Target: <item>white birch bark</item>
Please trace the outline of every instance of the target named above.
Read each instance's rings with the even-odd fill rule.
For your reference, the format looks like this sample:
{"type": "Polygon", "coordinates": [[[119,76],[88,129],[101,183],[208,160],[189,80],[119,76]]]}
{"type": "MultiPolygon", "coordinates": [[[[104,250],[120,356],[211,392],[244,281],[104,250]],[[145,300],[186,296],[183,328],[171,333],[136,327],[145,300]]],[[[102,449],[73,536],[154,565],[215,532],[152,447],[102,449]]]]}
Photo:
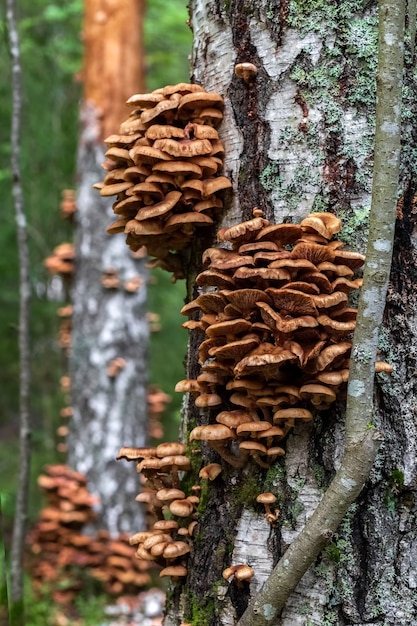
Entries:
{"type": "MultiPolygon", "coordinates": [[[[227,101],[221,134],[226,147],[225,174],[232,178],[235,194],[222,223],[228,225],[249,218],[254,205],[261,207],[272,222],[299,221],[311,210],[330,210],[341,216],[344,226],[341,236],[348,246],[365,251],[367,218],[371,201],[372,147],[374,128],[377,25],[376,2],[305,3],[232,1],[228,2],[193,0],[190,5],[191,23],[194,32],[193,79],[211,91],[219,91],[227,101]],[[234,63],[247,61],[258,66],[257,79],[248,85],[233,75],[234,63]]],[[[416,375],[415,281],[417,261],[413,203],[417,166],[411,147],[415,138],[415,80],[407,71],[403,119],[404,150],[400,189],[402,197],[397,224],[394,257],[384,325],[380,330],[379,344],[383,357],[395,366],[393,376],[377,376],[375,424],[386,436],[367,487],[344,520],[329,547],[311,567],[290,598],[280,619],[271,622],[274,626],[353,625],[399,626],[417,622],[415,591],[417,572],[413,555],[417,537],[416,515],[417,431],[415,419],[416,375]]],[[[343,412],[340,408],[308,427],[300,427],[288,441],[284,470],[276,479],[277,488],[287,489],[288,499],[271,540],[255,542],[251,532],[257,519],[250,502],[241,512],[232,504],[235,493],[225,484],[212,490],[199,540],[195,545],[185,589],[174,594],[168,607],[167,626],[192,620],[204,613],[207,626],[236,624],[243,608],[221,577],[222,568],[249,555],[258,568],[250,595],[314,511],[326,485],[340,463],[344,437],[343,412]],[[222,547],[230,542],[226,556],[221,560],[222,547]]],[[[187,408],[185,422],[193,411],[187,408]]]]}
{"type": "Polygon", "coordinates": [[[138,483],[130,465],[114,461],[120,446],[127,443],[133,446],[144,446],[146,439],[147,404],[147,377],[146,360],[148,340],[148,327],[146,317],[146,272],[143,259],[134,259],[125,243],[123,235],[108,236],[105,229],[114,219],[110,200],[102,197],[91,186],[103,177],[104,146],[98,138],[94,109],[85,109],[79,150],[76,249],[76,271],[73,292],[74,309],[71,366],[73,413],[69,439],[69,465],[88,476],[90,491],[100,497],[98,526],[109,530],[112,535],[139,530],[144,522],[138,505],[134,498],[138,491],[138,483]],[[101,280],[107,270],[116,270],[120,285],[114,289],[103,288],[101,280]],[[115,358],[124,358],[125,364],[116,377],[110,377],[106,370],[115,358]],[[137,291],[126,290],[126,282],[138,280],[137,291]]]}

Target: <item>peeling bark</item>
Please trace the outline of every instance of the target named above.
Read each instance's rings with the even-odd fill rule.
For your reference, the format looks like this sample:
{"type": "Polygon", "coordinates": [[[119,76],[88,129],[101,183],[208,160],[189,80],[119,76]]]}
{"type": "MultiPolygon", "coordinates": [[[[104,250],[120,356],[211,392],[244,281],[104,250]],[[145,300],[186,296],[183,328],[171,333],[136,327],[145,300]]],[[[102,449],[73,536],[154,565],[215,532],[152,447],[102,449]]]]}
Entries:
{"type": "MultiPolygon", "coordinates": [[[[232,177],[235,194],[221,225],[229,225],[247,218],[253,206],[259,206],[276,222],[300,221],[310,210],[330,210],[341,216],[344,226],[341,236],[348,246],[365,251],[372,181],[377,35],[377,3],[345,1],[334,3],[214,1],[193,0],[190,6],[194,34],[193,79],[208,89],[222,93],[226,101],[226,115],[220,131],[226,147],[225,174],[232,177]],[[259,68],[256,80],[249,85],[233,74],[234,63],[252,61],[259,68]]],[[[373,421],[384,437],[368,482],[327,547],[322,551],[289,598],[280,620],[270,615],[273,626],[354,625],[400,626],[417,621],[415,593],[416,566],[411,557],[416,540],[416,474],[417,454],[415,414],[416,272],[415,208],[417,163],[410,147],[415,144],[416,84],[411,71],[406,71],[402,123],[404,141],[393,261],[383,325],[379,328],[380,356],[394,365],[393,376],[377,375],[373,421]]],[[[176,587],[168,607],[165,625],[176,626],[182,621],[210,626],[236,624],[246,605],[257,590],[257,581],[238,593],[220,577],[224,568],[249,553],[248,564],[260,558],[266,568],[274,566],[312,514],[340,464],[345,436],[343,406],[335,409],[317,416],[313,425],[300,426],[288,440],[286,457],[268,472],[250,467],[242,479],[228,467],[209,489],[207,501],[202,509],[185,587],[176,587]],[[236,536],[262,514],[253,500],[265,488],[279,495],[281,515],[267,542],[253,554],[249,533],[246,551],[240,543],[235,553],[236,536]]],[[[187,433],[189,420],[208,421],[215,416],[199,415],[190,399],[184,414],[183,432],[187,433]]],[[[197,338],[190,337],[189,369],[191,378],[198,368],[194,353],[197,338]]],[[[202,464],[219,459],[202,445],[202,464]]],[[[372,431],[369,432],[370,460],[373,455],[372,431]]],[[[408,49],[405,66],[411,68],[411,53],[408,49]]]]}

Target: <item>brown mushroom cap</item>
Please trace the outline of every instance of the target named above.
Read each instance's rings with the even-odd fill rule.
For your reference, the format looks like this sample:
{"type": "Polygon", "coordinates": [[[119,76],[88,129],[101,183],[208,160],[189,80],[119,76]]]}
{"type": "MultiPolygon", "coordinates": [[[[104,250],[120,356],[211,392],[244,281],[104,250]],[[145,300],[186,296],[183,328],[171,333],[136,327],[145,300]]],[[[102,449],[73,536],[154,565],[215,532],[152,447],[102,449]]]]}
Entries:
{"type": "Polygon", "coordinates": [[[156,492],[156,498],[162,502],[171,502],[172,500],[185,499],[185,493],[179,489],[173,488],[162,488],[156,492]]]}
{"type": "Polygon", "coordinates": [[[218,237],[219,241],[230,241],[238,246],[251,240],[252,240],[254,235],[261,231],[264,227],[269,225],[269,222],[260,215],[257,215],[252,219],[229,228],[221,229],[218,233],[218,237]]]}
{"type": "Polygon", "coordinates": [[[237,426],[236,431],[237,435],[243,436],[243,437],[247,436],[256,437],[260,433],[269,430],[271,426],[270,422],[264,421],[252,421],[246,422],[241,424],[237,426]]]}
{"type": "Polygon", "coordinates": [[[328,261],[333,261],[335,257],[335,252],[327,246],[308,242],[300,242],[295,245],[291,253],[291,258],[298,258],[307,259],[317,266],[319,262],[328,261]]]}
{"type": "Polygon", "coordinates": [[[213,424],[209,425],[203,426],[198,426],[193,429],[190,434],[190,441],[197,440],[214,441],[225,442],[229,440],[234,438],[234,432],[230,428],[223,424],[213,424]]]}
{"type": "Polygon", "coordinates": [[[257,302],[266,302],[272,305],[272,301],[268,294],[261,290],[248,288],[246,289],[237,289],[229,292],[226,297],[229,302],[238,310],[240,311],[244,317],[253,310],[257,302]]]}
{"type": "Polygon", "coordinates": [[[138,448],[122,447],[119,451],[116,460],[124,459],[129,461],[134,460],[136,461],[141,459],[148,458],[155,456],[156,450],[155,448],[138,448]]]}
{"type": "Polygon", "coordinates": [[[191,516],[194,511],[194,507],[192,503],[186,499],[179,499],[173,501],[169,504],[169,508],[172,514],[181,517],[187,517],[191,516]]]}
{"type": "Polygon", "coordinates": [[[152,146],[156,149],[161,150],[174,157],[184,158],[185,157],[190,157],[200,155],[209,155],[212,150],[212,143],[207,139],[184,139],[176,140],[172,138],[165,138],[161,139],[157,139],[152,146]]]}
{"type": "Polygon", "coordinates": [[[380,361],[376,361],[375,364],[375,372],[378,373],[388,373],[388,374],[392,373],[393,369],[392,365],[386,362],[380,361]]]}
{"type": "Polygon", "coordinates": [[[323,349],[319,355],[315,360],[315,364],[318,371],[322,371],[331,367],[333,369],[337,369],[344,360],[349,357],[352,346],[351,341],[344,341],[337,344],[333,344],[323,349]]]}
{"type": "Polygon", "coordinates": [[[153,529],[155,530],[159,530],[163,532],[165,532],[174,531],[178,529],[178,522],[175,520],[168,520],[162,519],[164,520],[159,520],[154,523],[153,525],[153,529]]]}
{"type": "Polygon", "coordinates": [[[308,410],[303,408],[297,407],[290,407],[292,408],[278,409],[276,412],[275,410],[273,419],[275,423],[283,421],[296,419],[300,419],[304,421],[312,421],[313,417],[312,413],[308,410]]]}
{"type": "Polygon", "coordinates": [[[190,461],[187,456],[181,455],[168,455],[161,459],[160,460],[160,468],[163,469],[173,468],[175,467],[180,470],[188,471],[191,467],[190,461]]]}
{"type": "Polygon", "coordinates": [[[234,576],[236,580],[241,581],[245,581],[243,580],[249,581],[253,578],[254,574],[254,572],[253,568],[248,565],[244,564],[240,564],[236,569],[234,573],[234,576]]]}
{"type": "Polygon", "coordinates": [[[267,225],[256,235],[256,241],[266,241],[273,242],[279,245],[280,248],[288,244],[294,244],[303,234],[302,228],[298,225],[294,224],[280,224],[276,225],[267,225]]]}
{"type": "Polygon", "coordinates": [[[233,288],[234,284],[233,279],[223,272],[215,269],[209,269],[205,270],[198,275],[196,279],[196,285],[201,287],[206,286],[217,287],[221,289],[226,288],[233,288]]]}
{"type": "Polygon", "coordinates": [[[140,94],[135,94],[128,98],[126,102],[127,105],[137,108],[150,108],[156,106],[154,105],[163,100],[164,100],[164,95],[160,93],[150,92],[152,93],[140,94]]]}
{"type": "Polygon", "coordinates": [[[196,380],[191,379],[187,379],[178,382],[175,387],[175,391],[181,393],[199,393],[202,391],[202,387],[200,383],[196,380]]]}
{"type": "Polygon", "coordinates": [[[178,442],[165,442],[158,445],[155,450],[157,457],[162,458],[167,456],[178,455],[183,455],[187,447],[183,444],[178,442]]]}
{"type": "Polygon", "coordinates": [[[235,65],[234,71],[236,76],[243,79],[243,80],[248,81],[255,78],[258,72],[257,67],[252,63],[246,62],[242,62],[244,63],[239,63],[235,65]]]}
{"type": "Polygon", "coordinates": [[[320,382],[326,385],[334,386],[338,386],[343,383],[347,383],[349,378],[349,368],[339,370],[335,371],[326,371],[315,374],[315,378],[320,382]]]}
{"type": "Polygon", "coordinates": [[[261,342],[258,336],[252,333],[252,334],[246,336],[239,340],[211,349],[209,355],[217,359],[231,359],[235,362],[240,361],[247,353],[255,348],[261,342]]]}
{"type": "Polygon", "coordinates": [[[194,111],[200,111],[208,107],[222,109],[224,106],[224,102],[220,94],[200,92],[185,94],[181,99],[179,104],[178,111],[179,115],[183,114],[187,111],[193,110],[194,111]]]}
{"type": "Polygon", "coordinates": [[[219,413],[216,417],[216,421],[221,424],[223,424],[232,429],[236,429],[240,425],[251,421],[251,416],[248,412],[241,410],[234,410],[230,411],[223,411],[219,413]]]}
{"type": "Polygon", "coordinates": [[[243,318],[238,319],[229,320],[216,323],[211,325],[206,329],[206,333],[208,337],[216,337],[221,336],[236,335],[244,333],[249,331],[251,327],[251,323],[243,318]]]}
{"type": "Polygon", "coordinates": [[[261,346],[270,345],[269,351],[263,354],[256,354],[257,348],[250,355],[243,358],[234,368],[234,373],[236,377],[249,376],[256,372],[267,379],[276,378],[280,367],[292,363],[296,360],[296,356],[291,351],[275,348],[270,344],[261,344],[261,346]]]}
{"type": "Polygon", "coordinates": [[[216,463],[211,463],[201,469],[199,473],[199,477],[203,479],[214,480],[222,471],[222,467],[220,464],[216,463]]]}
{"type": "Polygon", "coordinates": [[[159,574],[160,577],[169,576],[174,578],[181,577],[185,577],[187,574],[187,570],[184,566],[180,565],[171,565],[162,569],[159,574]]]}
{"type": "Polygon", "coordinates": [[[257,502],[263,504],[274,504],[276,501],[276,496],[270,492],[266,492],[258,495],[256,499],[257,502]]]}
{"type": "Polygon", "coordinates": [[[363,265],[365,261],[365,257],[364,255],[354,251],[336,250],[334,256],[334,263],[347,266],[353,270],[357,270],[363,265]]]}
{"type": "Polygon", "coordinates": [[[318,409],[327,408],[330,404],[336,400],[336,395],[334,391],[330,388],[322,384],[313,383],[309,383],[300,387],[300,395],[303,400],[307,399],[311,401],[314,406],[318,409]]]}
{"type": "Polygon", "coordinates": [[[183,541],[175,541],[177,542],[170,543],[165,549],[163,553],[163,557],[168,560],[175,559],[186,554],[190,553],[190,548],[189,544],[183,541]]]}
{"type": "Polygon", "coordinates": [[[222,401],[221,397],[217,394],[211,393],[207,393],[205,394],[201,394],[195,399],[195,403],[196,407],[201,408],[207,408],[221,405],[222,401]]]}
{"type": "Polygon", "coordinates": [[[278,311],[284,315],[283,311],[285,311],[285,315],[298,316],[317,316],[317,309],[312,295],[307,294],[284,288],[280,289],[272,288],[268,288],[265,292],[269,295],[278,311]]]}

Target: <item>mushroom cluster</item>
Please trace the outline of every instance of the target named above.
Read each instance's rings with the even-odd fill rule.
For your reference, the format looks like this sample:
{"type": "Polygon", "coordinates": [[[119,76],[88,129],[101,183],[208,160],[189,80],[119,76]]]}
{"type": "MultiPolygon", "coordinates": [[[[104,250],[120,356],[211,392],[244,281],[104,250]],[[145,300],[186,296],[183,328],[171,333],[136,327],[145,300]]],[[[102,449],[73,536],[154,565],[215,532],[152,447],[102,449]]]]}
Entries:
{"type": "Polygon", "coordinates": [[[147,394],[148,420],[148,434],[151,439],[162,439],[163,435],[163,428],[161,418],[167,407],[171,401],[171,397],[167,394],[157,385],[153,384],[148,387],[147,394]]]}
{"type": "Polygon", "coordinates": [[[35,590],[40,591],[48,587],[55,601],[64,604],[71,602],[83,584],[80,575],[81,570],[102,583],[105,591],[112,594],[127,593],[134,593],[150,582],[150,576],[132,556],[127,537],[121,536],[115,539],[110,539],[108,532],[101,530],[94,536],[83,534],[84,526],[95,519],[93,507],[97,499],[88,492],[85,476],[72,470],[67,465],[51,465],[46,468],[46,473],[38,477],[38,483],[45,493],[47,502],[46,507],[42,510],[38,521],[29,534],[28,539],[32,554],[31,576],[35,590]]]}
{"type": "Polygon", "coordinates": [[[190,549],[190,542],[196,523],[195,516],[199,498],[197,494],[199,486],[193,487],[194,493],[188,496],[179,488],[181,475],[191,469],[190,459],[185,455],[185,445],[175,442],[165,442],[154,448],[134,448],[124,447],[120,449],[117,459],[122,459],[138,462],[137,471],[144,477],[144,485],[136,500],[146,504],[152,521],[148,524],[149,530],[137,532],[130,539],[130,544],[136,546],[136,556],[140,561],[161,566],[160,577],[168,576],[174,579],[186,576],[187,572],[185,561],[190,549]]]}
{"type": "Polygon", "coordinates": [[[133,252],[145,245],[149,255],[155,257],[153,264],[173,273],[175,278],[184,278],[182,251],[188,247],[198,229],[212,225],[213,219],[223,207],[222,193],[231,186],[230,180],[222,174],[224,149],[216,130],[223,118],[223,99],[219,94],[206,92],[204,88],[195,84],[180,83],[158,89],[150,93],[133,95],[126,103],[133,111],[120,127],[119,134],[110,135],[105,141],[108,148],[103,166],[107,173],[103,181],[95,185],[102,197],[117,196],[113,209],[118,219],[107,228],[110,234],[122,232],[127,234],[127,243],[133,252]]]}
{"type": "Polygon", "coordinates": [[[61,193],[61,201],[60,205],[61,215],[64,219],[72,219],[77,210],[76,199],[76,193],[74,189],[64,189],[61,193]]]}
{"type": "Polygon", "coordinates": [[[44,262],[45,266],[51,274],[59,274],[63,277],[67,277],[71,278],[74,272],[74,261],[75,257],[74,244],[67,242],[65,242],[55,247],[51,256],[46,258],[44,262]]]}
{"type": "MultiPolygon", "coordinates": [[[[267,467],[285,451],[279,444],[298,420],[311,421],[314,411],[326,410],[346,393],[349,370],[349,360],[357,310],[349,304],[349,294],[361,286],[363,280],[354,274],[364,264],[364,255],[343,249],[343,243],[334,237],[341,230],[341,221],[331,213],[311,213],[299,224],[271,225],[260,210],[254,209],[253,218],[243,223],[219,231],[217,239],[228,247],[206,249],[203,256],[203,270],[195,280],[202,293],[198,297],[184,306],[181,313],[191,318],[183,327],[200,331],[204,336],[198,352],[201,372],[197,379],[180,381],[175,391],[193,393],[198,408],[214,408],[217,412],[216,423],[197,427],[191,431],[190,440],[204,440],[228,462],[240,468],[251,458],[262,467],[267,467]]],[[[377,371],[390,371],[388,364],[377,363],[377,371]]]]}
{"type": "Polygon", "coordinates": [[[60,322],[58,334],[58,342],[59,346],[64,352],[68,356],[71,345],[72,323],[73,308],[71,304],[63,307],[58,307],[57,314],[61,321],[60,322]]]}

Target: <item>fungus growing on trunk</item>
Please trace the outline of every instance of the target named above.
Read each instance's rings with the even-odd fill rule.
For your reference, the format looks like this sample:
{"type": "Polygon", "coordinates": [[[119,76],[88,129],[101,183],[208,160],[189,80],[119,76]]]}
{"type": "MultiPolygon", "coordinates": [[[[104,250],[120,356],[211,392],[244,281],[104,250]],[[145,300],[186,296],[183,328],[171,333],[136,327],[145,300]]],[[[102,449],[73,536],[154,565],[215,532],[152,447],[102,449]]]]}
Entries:
{"type": "Polygon", "coordinates": [[[248,62],[244,62],[236,64],[234,69],[235,75],[239,78],[243,79],[244,81],[248,83],[252,81],[256,78],[258,71],[257,67],[252,63],[248,62]]]}
{"type": "Polygon", "coordinates": [[[107,171],[104,181],[95,185],[103,197],[118,196],[113,210],[119,217],[108,229],[109,234],[124,232],[128,235],[126,241],[133,252],[146,245],[149,255],[156,257],[154,263],[173,274],[175,278],[183,278],[185,257],[182,252],[190,243],[199,229],[213,224],[213,219],[223,207],[223,195],[233,185],[222,173],[224,150],[216,129],[222,119],[223,99],[219,94],[206,92],[200,85],[181,83],[156,90],[148,94],[134,94],[126,103],[132,110],[127,120],[120,125],[119,134],[110,135],[105,141],[108,146],[104,167],[107,171]],[[143,225],[138,227],[135,220],[143,225]]]}
{"type": "Polygon", "coordinates": [[[237,564],[229,567],[224,570],[222,574],[223,578],[228,581],[233,577],[237,582],[239,586],[244,582],[250,582],[254,576],[254,572],[253,568],[246,564],[237,564]]]}
{"type": "Polygon", "coordinates": [[[273,526],[277,520],[279,516],[280,511],[276,508],[273,512],[271,509],[271,505],[276,503],[276,496],[270,492],[265,492],[257,496],[256,501],[257,502],[264,505],[265,509],[265,517],[268,522],[273,526]]]}

